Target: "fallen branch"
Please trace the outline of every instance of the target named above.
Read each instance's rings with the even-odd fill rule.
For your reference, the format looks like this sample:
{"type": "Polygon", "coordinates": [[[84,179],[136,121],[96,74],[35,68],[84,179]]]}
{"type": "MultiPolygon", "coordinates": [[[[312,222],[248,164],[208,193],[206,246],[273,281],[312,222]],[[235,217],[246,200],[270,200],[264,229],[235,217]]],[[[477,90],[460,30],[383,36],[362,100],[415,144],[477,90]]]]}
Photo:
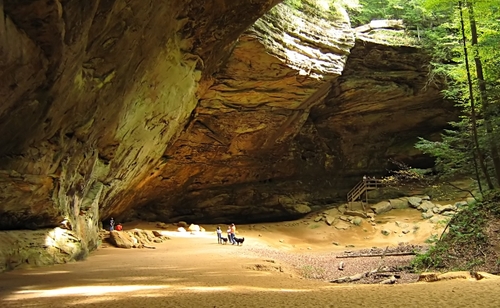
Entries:
{"type": "Polygon", "coordinates": [[[367,276],[370,272],[365,272],[357,274],[350,276],[346,276],[335,279],[330,281],[332,283],[343,283],[356,281],[361,279],[367,276]]]}
{"type": "Polygon", "coordinates": [[[350,255],[336,256],[336,258],[348,258],[367,257],[375,257],[394,256],[399,256],[414,255],[417,253],[413,252],[394,252],[396,253],[392,253],[372,254],[354,254],[350,255]]]}
{"type": "Polygon", "coordinates": [[[374,275],[375,278],[386,277],[392,277],[392,276],[399,279],[402,276],[399,274],[397,274],[393,272],[379,272],[375,274],[374,275]]]}

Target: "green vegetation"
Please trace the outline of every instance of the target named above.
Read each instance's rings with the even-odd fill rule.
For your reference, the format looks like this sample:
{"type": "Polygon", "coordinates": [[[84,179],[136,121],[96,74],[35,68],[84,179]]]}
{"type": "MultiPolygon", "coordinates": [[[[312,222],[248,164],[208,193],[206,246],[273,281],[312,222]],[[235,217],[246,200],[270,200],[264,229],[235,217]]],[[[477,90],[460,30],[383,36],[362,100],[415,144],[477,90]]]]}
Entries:
{"type": "Polygon", "coordinates": [[[498,189],[500,182],[500,156],[498,147],[500,102],[500,51],[498,47],[500,40],[500,2],[489,0],[420,0],[429,9],[442,14],[446,13],[448,17],[427,32],[429,37],[434,39],[433,43],[426,46],[433,51],[434,58],[432,75],[437,83],[444,79],[449,87],[443,92],[447,98],[456,102],[463,112],[459,121],[450,124],[450,129],[445,131],[439,141],[420,140],[415,147],[435,157],[438,170],[445,176],[464,175],[474,174],[480,191],[498,189]]]}
{"type": "MultiPolygon", "coordinates": [[[[416,271],[431,269],[476,270],[499,271],[500,265],[498,236],[492,230],[500,230],[500,153],[498,140],[500,136],[500,50],[500,2],[491,0],[360,0],[360,7],[350,11],[354,27],[368,23],[374,19],[403,19],[407,33],[413,34],[421,46],[429,51],[433,61],[429,67],[429,86],[447,86],[443,93],[446,98],[454,102],[462,112],[458,121],[451,123],[448,129],[443,132],[440,139],[428,140],[422,139],[416,144],[416,148],[434,157],[438,173],[442,180],[459,176],[474,177],[479,191],[477,201],[469,204],[446,224],[446,232],[441,237],[433,236],[426,241],[433,245],[427,253],[417,255],[412,265],[416,271]]],[[[407,166],[401,166],[400,170],[394,173],[393,180],[399,183],[423,181],[424,176],[407,166]]]]}
{"type": "Polygon", "coordinates": [[[448,233],[443,233],[442,238],[434,237],[430,238],[428,243],[435,243],[428,252],[416,256],[412,263],[412,267],[417,271],[422,271],[430,269],[477,270],[483,270],[498,271],[498,256],[495,249],[499,245],[497,236],[490,236],[494,233],[500,222],[500,210],[498,206],[500,199],[500,195],[490,197],[491,201],[485,202],[479,202],[468,206],[462,211],[451,219],[448,225],[448,233]]]}

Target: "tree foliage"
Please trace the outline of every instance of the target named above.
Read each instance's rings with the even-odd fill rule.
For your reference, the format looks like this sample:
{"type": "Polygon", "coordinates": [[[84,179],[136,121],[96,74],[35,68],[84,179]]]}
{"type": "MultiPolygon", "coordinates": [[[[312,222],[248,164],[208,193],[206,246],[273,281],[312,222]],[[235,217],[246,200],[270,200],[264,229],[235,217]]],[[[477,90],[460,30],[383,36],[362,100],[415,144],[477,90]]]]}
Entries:
{"type": "Polygon", "coordinates": [[[488,189],[498,187],[500,182],[500,138],[500,1],[496,0],[359,0],[360,6],[352,9],[351,18],[354,26],[367,23],[374,19],[403,19],[409,31],[414,33],[423,47],[429,50],[433,57],[430,74],[430,82],[437,81],[447,83],[447,88],[442,92],[446,98],[455,102],[463,112],[462,117],[455,123],[451,123],[451,129],[444,131],[441,140],[437,142],[421,139],[416,146],[421,150],[435,157],[437,169],[444,175],[467,174],[475,174],[480,185],[482,180],[488,189]]]}

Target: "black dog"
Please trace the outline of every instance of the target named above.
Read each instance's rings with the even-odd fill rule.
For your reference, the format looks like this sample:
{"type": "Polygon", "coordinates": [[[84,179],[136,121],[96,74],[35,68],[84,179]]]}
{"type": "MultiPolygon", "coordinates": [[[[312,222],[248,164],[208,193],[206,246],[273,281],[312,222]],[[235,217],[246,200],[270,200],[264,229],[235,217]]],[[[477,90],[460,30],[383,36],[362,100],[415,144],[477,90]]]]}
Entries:
{"type": "Polygon", "coordinates": [[[242,238],[237,238],[235,237],[234,239],[238,246],[239,245],[241,244],[242,245],[245,239],[244,237],[242,238]]]}
{"type": "Polygon", "coordinates": [[[228,238],[222,237],[221,238],[221,243],[223,244],[227,244],[228,242],[228,238]]]}

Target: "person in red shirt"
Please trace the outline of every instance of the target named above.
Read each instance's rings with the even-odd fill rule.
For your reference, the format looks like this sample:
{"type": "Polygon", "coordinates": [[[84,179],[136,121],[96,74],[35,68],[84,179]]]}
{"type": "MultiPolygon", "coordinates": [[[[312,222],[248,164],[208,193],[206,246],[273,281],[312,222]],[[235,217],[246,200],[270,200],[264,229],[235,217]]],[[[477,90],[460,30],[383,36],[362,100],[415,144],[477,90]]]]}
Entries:
{"type": "Polygon", "coordinates": [[[118,224],[115,228],[116,231],[122,231],[123,229],[122,225],[120,224],[122,223],[118,223],[118,224]]]}

